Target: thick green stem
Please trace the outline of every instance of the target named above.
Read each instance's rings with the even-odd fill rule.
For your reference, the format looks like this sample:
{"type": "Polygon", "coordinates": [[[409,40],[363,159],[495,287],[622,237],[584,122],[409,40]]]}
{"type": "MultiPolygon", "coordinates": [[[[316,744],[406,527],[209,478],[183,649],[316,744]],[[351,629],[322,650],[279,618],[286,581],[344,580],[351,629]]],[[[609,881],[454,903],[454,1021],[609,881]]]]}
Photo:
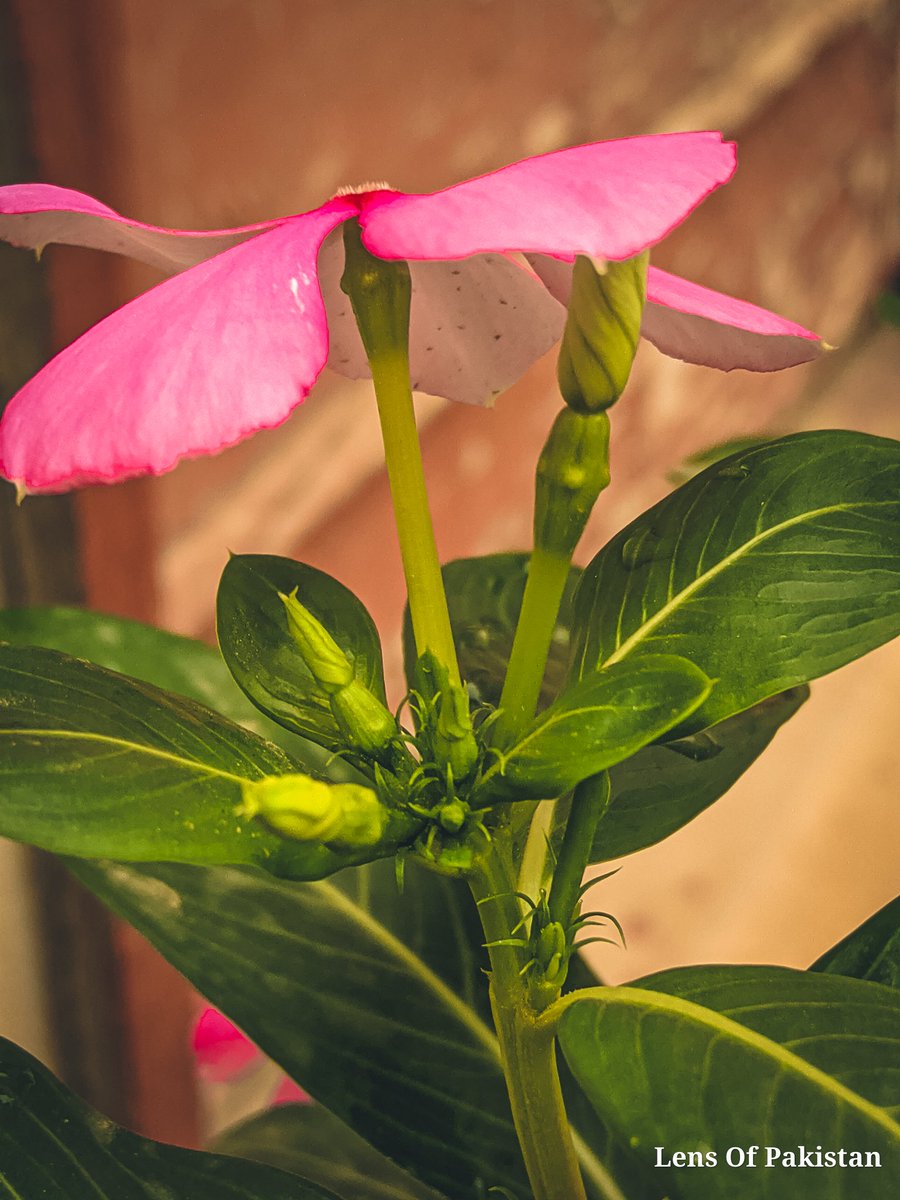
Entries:
{"type": "Polygon", "coordinates": [[[548,655],[559,609],[570,567],[570,559],[536,547],[531,557],[524,595],[500,702],[501,711],[494,734],[496,744],[502,746],[509,743],[528,725],[536,711],[548,655]]]}
{"type": "MultiPolygon", "coordinates": [[[[564,1104],[557,1067],[554,1028],[539,1021],[539,1014],[528,1004],[526,979],[522,976],[523,954],[516,946],[494,945],[488,947],[491,961],[491,1002],[513,1117],[535,1200],[586,1200],[586,1194],[564,1104]]],[[[510,890],[512,870],[503,870],[503,838],[501,833],[480,874],[469,879],[480,910],[488,943],[506,940],[519,919],[518,905],[510,890]]]]}
{"type": "Polygon", "coordinates": [[[365,248],[357,222],[348,220],[344,227],[345,267],[340,286],[349,297],[372,372],[385,448],[385,455],[418,655],[429,651],[447,669],[450,683],[461,686],[458,666],[429,507],[410,382],[408,346],[411,283],[407,264],[377,258],[365,248]]]}
{"type": "Polygon", "coordinates": [[[450,682],[460,686],[460,676],[429,507],[409,379],[408,361],[405,354],[394,353],[374,356],[371,365],[385,449],[385,455],[418,655],[430,650],[449,672],[450,682]]]}

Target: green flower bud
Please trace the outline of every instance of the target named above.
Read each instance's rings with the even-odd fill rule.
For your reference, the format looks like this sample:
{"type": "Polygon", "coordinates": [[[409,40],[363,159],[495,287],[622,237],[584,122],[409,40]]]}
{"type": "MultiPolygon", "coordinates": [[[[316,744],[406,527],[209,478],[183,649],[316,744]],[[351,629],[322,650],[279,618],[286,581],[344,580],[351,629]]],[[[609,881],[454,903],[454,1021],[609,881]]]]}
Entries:
{"type": "Polygon", "coordinates": [[[599,494],[609,484],[609,419],[605,412],[584,414],[565,407],[557,416],[537,464],[534,527],[535,547],[555,556],[570,559],[599,494]]]}
{"type": "Polygon", "coordinates": [[[341,848],[355,848],[376,845],[382,840],[389,821],[389,810],[381,803],[373,790],[356,784],[331,784],[298,773],[244,782],[242,813],[249,817],[259,817],[275,831],[290,839],[306,842],[322,842],[341,848]]]}
{"type": "Polygon", "coordinates": [[[416,663],[416,682],[425,699],[437,697],[436,718],[430,728],[432,753],[436,762],[443,766],[449,765],[455,781],[465,780],[476,764],[479,753],[471,722],[468,697],[464,689],[451,681],[446,667],[438,661],[431,651],[426,651],[416,663]]]}
{"type": "Polygon", "coordinates": [[[567,320],[558,361],[558,379],[561,392],[567,404],[576,411],[590,413],[605,410],[619,398],[628,380],[637,347],[646,293],[646,279],[649,255],[645,252],[632,259],[600,265],[590,258],[578,256],[574,263],[567,320]]]}
{"type": "Polygon", "coordinates": [[[387,751],[395,742],[398,732],[397,725],[393,715],[381,701],[359,680],[354,678],[348,686],[330,697],[330,705],[336,721],[342,733],[350,744],[367,755],[378,756],[387,751]]]}
{"type": "Polygon", "coordinates": [[[352,663],[328,631],[298,599],[295,588],[289,596],[279,593],[286,610],[289,630],[308,668],[318,684],[328,694],[330,707],[341,732],[350,745],[368,755],[376,756],[386,751],[393,743],[397,734],[397,726],[393,716],[380,699],[357,678],[352,663]]]}
{"type": "Polygon", "coordinates": [[[454,799],[441,806],[438,813],[438,819],[441,826],[445,831],[452,833],[458,833],[464,826],[468,812],[468,805],[460,799],[454,799]]]}
{"type": "Polygon", "coordinates": [[[295,642],[306,665],[317,682],[327,693],[332,694],[348,686],[355,677],[353,665],[328,631],[298,599],[296,587],[289,595],[278,593],[286,611],[289,632],[295,642]]]}

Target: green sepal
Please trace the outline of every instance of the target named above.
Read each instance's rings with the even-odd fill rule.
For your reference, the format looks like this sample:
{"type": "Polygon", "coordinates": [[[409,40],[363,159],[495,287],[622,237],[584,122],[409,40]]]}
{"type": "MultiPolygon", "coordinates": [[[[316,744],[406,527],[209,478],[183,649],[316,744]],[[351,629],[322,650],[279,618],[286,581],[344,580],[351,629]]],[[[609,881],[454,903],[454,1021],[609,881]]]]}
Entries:
{"type": "Polygon", "coordinates": [[[284,727],[331,750],[344,749],[346,737],[332,710],[330,693],[314,678],[289,630],[281,597],[295,591],[305,609],[332,634],[333,640],[352,665],[355,679],[384,704],[385,694],[380,640],[372,618],[352,592],[326,573],[286,558],[264,555],[233,555],[222,574],[217,597],[217,628],[221,652],[238,685],[259,709],[284,727]]]}
{"type": "Polygon", "coordinates": [[[649,251],[622,262],[599,263],[586,256],[577,256],[574,264],[567,320],[560,348],[557,371],[560,390],[567,404],[578,412],[593,413],[607,409],[620,397],[628,380],[637,348],[645,299],[649,251]]]}
{"type": "Polygon", "coordinates": [[[558,797],[582,781],[629,757],[686,718],[708,697],[713,684],[693,663],[673,655],[647,657],[633,663],[596,672],[563,693],[509,749],[497,751],[475,788],[475,803],[493,799],[538,799],[558,797]]]}

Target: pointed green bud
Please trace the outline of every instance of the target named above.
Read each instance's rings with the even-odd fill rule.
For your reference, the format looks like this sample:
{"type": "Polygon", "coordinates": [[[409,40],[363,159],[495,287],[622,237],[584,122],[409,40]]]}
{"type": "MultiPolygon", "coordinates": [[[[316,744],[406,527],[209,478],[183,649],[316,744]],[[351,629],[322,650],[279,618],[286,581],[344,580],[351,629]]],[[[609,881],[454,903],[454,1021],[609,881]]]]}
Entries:
{"type": "Polygon", "coordinates": [[[601,264],[579,255],[574,264],[567,320],[558,361],[558,379],[561,392],[567,404],[576,411],[590,413],[605,410],[619,398],[628,380],[637,347],[646,293],[646,280],[649,255],[647,251],[627,261],[601,264]]]}
{"type": "Polygon", "coordinates": [[[318,684],[327,693],[331,710],[340,729],[350,745],[368,755],[376,756],[387,751],[397,737],[397,726],[393,716],[380,699],[357,678],[352,663],[328,631],[298,599],[295,588],[289,596],[279,593],[287,614],[288,627],[304,661],[318,684]]]}
{"type": "Polygon", "coordinates": [[[609,484],[609,419],[605,412],[584,414],[565,407],[557,416],[537,464],[534,527],[535,547],[555,556],[570,559],[599,494],[609,484]]]}
{"type": "Polygon", "coordinates": [[[426,651],[418,660],[416,666],[416,682],[421,693],[428,700],[438,697],[429,731],[431,735],[431,748],[435,761],[442,766],[450,766],[454,780],[459,782],[470,774],[478,759],[478,745],[473,731],[467,693],[462,687],[451,681],[446,667],[440,663],[431,651],[426,651]]]}
{"type": "Polygon", "coordinates": [[[382,840],[389,822],[390,812],[372,789],[354,784],[332,784],[300,774],[290,774],[244,782],[242,814],[249,817],[258,817],[277,832],[290,839],[306,842],[320,842],[341,848],[356,848],[376,845],[382,840]]]}
{"type": "Polygon", "coordinates": [[[319,685],[330,695],[347,687],[355,677],[353,665],[328,631],[298,599],[296,587],[289,595],[278,593],[286,611],[289,631],[306,665],[319,685]]]}
{"type": "Polygon", "coordinates": [[[349,219],[344,225],[345,266],[340,285],[343,292],[349,297],[368,359],[398,352],[407,353],[411,293],[410,270],[405,262],[384,260],[375,256],[364,246],[358,221],[349,219]]]}

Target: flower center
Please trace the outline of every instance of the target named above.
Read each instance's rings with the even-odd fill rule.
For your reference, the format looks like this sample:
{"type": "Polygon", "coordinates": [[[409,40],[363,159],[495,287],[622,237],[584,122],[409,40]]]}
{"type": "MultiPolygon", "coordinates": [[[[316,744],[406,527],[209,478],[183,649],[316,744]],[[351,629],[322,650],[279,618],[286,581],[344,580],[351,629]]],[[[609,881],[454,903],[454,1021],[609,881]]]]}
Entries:
{"type": "Polygon", "coordinates": [[[394,191],[386,181],[373,181],[358,185],[346,185],[339,188],[337,190],[331,198],[334,199],[347,196],[356,195],[361,195],[378,191],[394,191]]]}

